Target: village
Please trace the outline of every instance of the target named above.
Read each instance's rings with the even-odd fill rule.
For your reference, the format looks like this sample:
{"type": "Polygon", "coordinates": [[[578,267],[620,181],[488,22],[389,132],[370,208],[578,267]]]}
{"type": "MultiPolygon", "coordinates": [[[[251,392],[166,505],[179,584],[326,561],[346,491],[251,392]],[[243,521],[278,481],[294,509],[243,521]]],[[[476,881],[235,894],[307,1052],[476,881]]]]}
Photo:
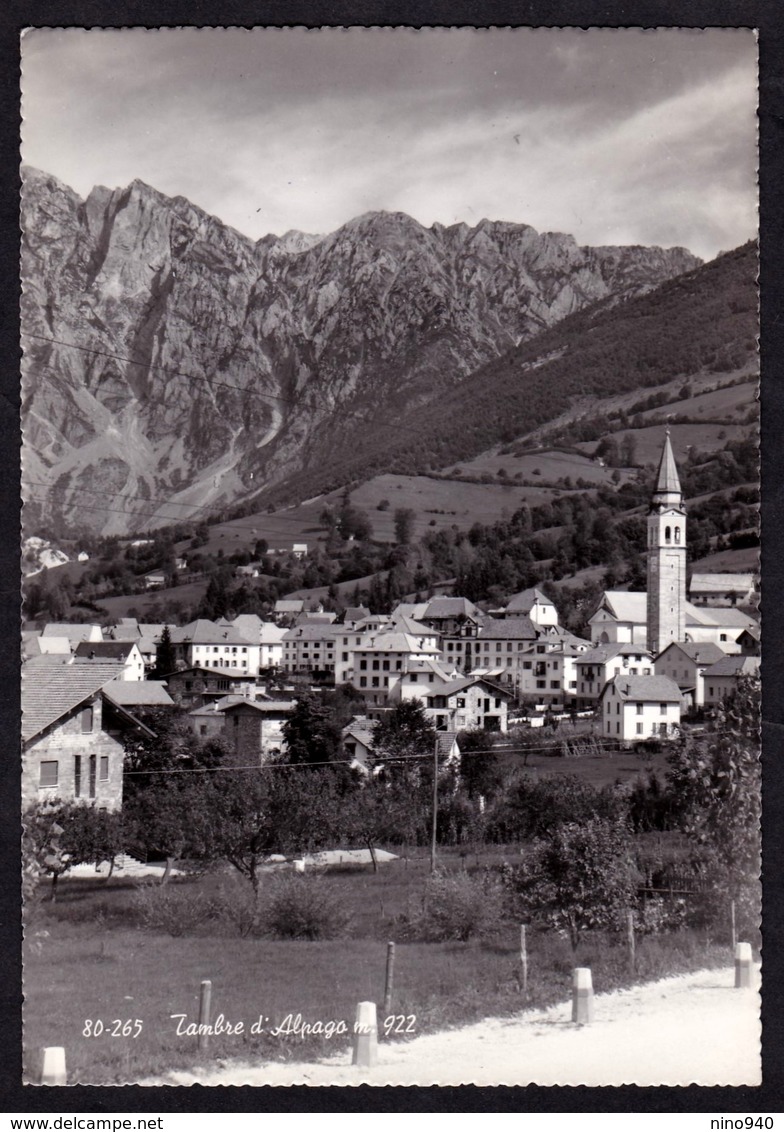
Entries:
{"type": "Polygon", "coordinates": [[[196,737],[221,737],[236,766],[253,767],[286,755],[286,724],[302,691],[344,687],[365,706],[342,729],[342,751],[349,763],[366,774],[372,762],[374,726],[399,704],[415,702],[458,760],[461,733],[478,730],[501,736],[516,728],[558,727],[560,721],[588,720],[600,740],[620,746],[674,740],[691,721],[699,723],[731,695],[739,678],[759,672],[760,633],[754,612],[755,578],[750,574],[692,574],[687,594],[687,529],[679,479],[668,435],[665,442],[648,519],[648,592],[606,591],[589,620],[591,640],[579,638],[560,626],[556,604],[535,586],[513,596],[503,608],[485,610],[461,596],[436,596],[373,615],[366,607],[347,607],[340,619],[316,602],[280,598],[269,621],[253,613],[183,625],[147,624],[127,617],[110,626],[55,622],[23,634],[24,803],[31,806],[51,798],[88,801],[113,810],[122,807],[124,735],[129,729],[150,732],[149,715],[162,709],[183,712],[196,737]]]}

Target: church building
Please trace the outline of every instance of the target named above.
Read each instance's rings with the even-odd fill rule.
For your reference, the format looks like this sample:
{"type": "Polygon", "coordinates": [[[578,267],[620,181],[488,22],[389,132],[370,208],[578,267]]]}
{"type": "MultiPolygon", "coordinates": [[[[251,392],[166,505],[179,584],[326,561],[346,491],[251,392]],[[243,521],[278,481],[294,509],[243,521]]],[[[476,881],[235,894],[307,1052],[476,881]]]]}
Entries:
{"type": "Polygon", "coordinates": [[[686,515],[683,505],[681,488],[670,440],[669,428],[667,430],[656,485],[652,498],[648,519],[647,606],[647,648],[656,657],[672,643],[686,641],[686,515]]]}

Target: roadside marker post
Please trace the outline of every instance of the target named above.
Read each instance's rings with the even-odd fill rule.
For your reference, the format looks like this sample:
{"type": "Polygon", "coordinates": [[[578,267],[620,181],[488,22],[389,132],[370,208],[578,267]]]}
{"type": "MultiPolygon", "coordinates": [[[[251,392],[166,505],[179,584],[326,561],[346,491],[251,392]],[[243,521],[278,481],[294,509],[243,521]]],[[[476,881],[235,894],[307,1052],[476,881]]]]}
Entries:
{"type": "Polygon", "coordinates": [[[376,1006],[375,1002],[358,1002],[356,1014],[355,1030],[353,1040],[353,1049],[352,1064],[358,1067],[371,1067],[377,1065],[377,1027],[376,1006]]]}
{"type": "Polygon", "coordinates": [[[200,988],[199,1019],[198,1018],[199,1026],[197,1045],[198,1051],[203,1051],[207,1049],[209,1042],[209,1038],[206,1030],[201,1029],[210,1025],[211,997],[212,984],[210,980],[202,980],[200,988]]]}
{"type": "Polygon", "coordinates": [[[735,988],[750,988],[752,984],[752,953],[751,944],[747,942],[740,942],[736,944],[735,955],[735,988]]]}
{"type": "Polygon", "coordinates": [[[572,1022],[580,1024],[593,1022],[594,1012],[592,974],[590,968],[574,968],[573,975],[572,1022]]]}
{"type": "Polygon", "coordinates": [[[528,962],[526,932],[526,925],[520,925],[520,949],[521,971],[521,987],[523,996],[526,997],[528,989],[528,962]]]}
{"type": "Polygon", "coordinates": [[[391,1012],[391,1008],[393,989],[394,973],[395,951],[395,943],[389,941],[387,947],[384,1000],[383,1007],[384,1018],[388,1017],[391,1012]]]}
{"type": "Polygon", "coordinates": [[[46,1085],[67,1085],[67,1079],[65,1051],[64,1047],[45,1047],[42,1051],[42,1061],[41,1084],[46,1085]]]}

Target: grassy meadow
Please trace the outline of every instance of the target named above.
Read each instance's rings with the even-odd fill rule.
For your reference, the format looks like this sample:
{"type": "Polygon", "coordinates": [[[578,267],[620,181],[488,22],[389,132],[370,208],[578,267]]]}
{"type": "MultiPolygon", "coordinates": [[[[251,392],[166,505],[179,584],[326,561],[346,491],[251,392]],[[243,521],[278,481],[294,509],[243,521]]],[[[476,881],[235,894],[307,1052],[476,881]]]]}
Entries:
{"type": "MultiPolygon", "coordinates": [[[[43,898],[34,907],[25,937],[25,1079],[37,1080],[41,1046],[64,1046],[70,1083],[120,1083],[231,1058],[250,1061],[307,1060],[349,1050],[350,1038],[271,1032],[299,1013],[305,1023],[345,1021],[350,1031],[358,1001],[377,1001],[382,1041],[386,941],[397,942],[392,1014],[405,1016],[405,1031],[394,1040],[569,999],[573,966],[591,965],[596,992],[729,961],[729,941],[710,941],[693,930],[638,938],[635,973],[631,973],[623,933],[593,933],[573,953],[567,940],[554,933],[528,932],[528,990],[522,993],[518,924],[503,922],[490,934],[464,942],[408,942],[405,922],[421,908],[430,861],[421,855],[383,863],[375,874],[370,866],[335,866],[324,873],[351,919],[345,938],[314,940],[241,937],[233,923],[212,917],[180,937],[142,927],[135,901],[135,884],[121,877],[61,881],[56,905],[43,898]],[[242,1020],[245,1031],[211,1038],[208,1051],[198,1052],[196,1038],[176,1031],[197,1020],[200,982],[212,980],[212,1020],[220,1014],[233,1026],[242,1020]],[[122,1036],[122,1025],[129,1022],[141,1031],[137,1036],[122,1036]]],[[[475,870],[516,858],[518,846],[488,848],[479,853],[439,852],[439,866],[451,870],[475,870]]],[[[226,885],[245,884],[228,867],[201,877],[170,882],[178,891],[208,903],[226,885]]]]}

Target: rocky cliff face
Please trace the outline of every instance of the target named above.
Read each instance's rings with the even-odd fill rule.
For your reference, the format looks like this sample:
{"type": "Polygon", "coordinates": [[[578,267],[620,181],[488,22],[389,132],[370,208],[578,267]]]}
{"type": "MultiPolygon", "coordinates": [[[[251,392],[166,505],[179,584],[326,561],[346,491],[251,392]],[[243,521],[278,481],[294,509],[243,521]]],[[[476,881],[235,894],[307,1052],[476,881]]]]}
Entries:
{"type": "Polygon", "coordinates": [[[25,478],[29,485],[28,524],[53,516],[111,534],[203,516],[200,509],[242,498],[322,457],[332,435],[345,444],[368,416],[394,419],[395,412],[428,401],[493,357],[595,300],[634,296],[700,263],[684,249],[579,247],[570,235],[537,232],[529,226],[487,221],[426,229],[403,213],[367,213],[325,237],[292,232],[254,242],[180,198],[168,198],[138,180],[123,190],[94,189],[85,201],[50,175],[27,169],[23,195],[23,281],[25,478]]]}

